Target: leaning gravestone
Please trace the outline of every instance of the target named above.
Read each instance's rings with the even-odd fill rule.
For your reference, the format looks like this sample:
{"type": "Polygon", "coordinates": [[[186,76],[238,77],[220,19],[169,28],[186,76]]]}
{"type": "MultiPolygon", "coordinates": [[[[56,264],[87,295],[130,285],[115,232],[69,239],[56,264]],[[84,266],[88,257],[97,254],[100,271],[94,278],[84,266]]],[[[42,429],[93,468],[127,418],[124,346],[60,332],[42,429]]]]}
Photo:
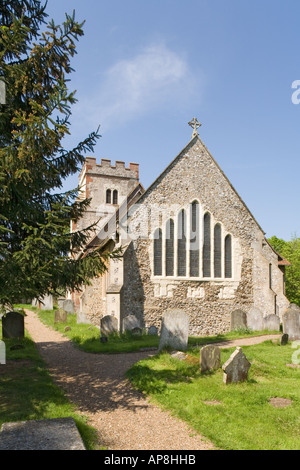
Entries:
{"type": "Polygon", "coordinates": [[[55,309],[54,318],[54,323],[66,323],[67,321],[67,313],[63,310],[65,309],[60,308],[56,310],[55,309]]]}
{"type": "Polygon", "coordinates": [[[123,320],[123,331],[131,331],[135,329],[136,328],[141,328],[141,326],[140,322],[136,316],[131,314],[131,315],[126,316],[123,320]]]}
{"type": "Polygon", "coordinates": [[[250,330],[257,331],[262,331],[264,326],[263,321],[263,314],[258,308],[254,307],[253,306],[247,314],[247,326],[250,330]]]}
{"type": "Polygon", "coordinates": [[[105,315],[100,321],[100,328],[101,336],[107,336],[110,334],[118,331],[118,322],[117,318],[111,315],[105,315]]]}
{"type": "Polygon", "coordinates": [[[159,351],[165,347],[169,347],[176,350],[186,350],[188,342],[189,322],[189,318],[187,314],[182,310],[178,309],[170,309],[165,312],[163,316],[162,323],[159,346],[159,351]]]}
{"type": "Polygon", "coordinates": [[[280,331],[280,320],[279,316],[275,315],[274,313],[263,318],[263,328],[264,330],[273,331],[280,331]]]}
{"type": "Polygon", "coordinates": [[[290,341],[299,340],[300,338],[300,308],[296,306],[294,308],[293,306],[288,308],[284,314],[282,319],[283,321],[283,333],[284,333],[288,334],[289,338],[290,341]]]}
{"type": "Polygon", "coordinates": [[[238,309],[231,312],[231,331],[233,331],[237,329],[242,329],[247,328],[247,313],[240,309],[238,309]]]}
{"type": "Polygon", "coordinates": [[[62,307],[67,313],[71,314],[75,314],[75,310],[74,303],[71,299],[67,299],[63,301],[63,303],[62,307]]]}
{"type": "Polygon", "coordinates": [[[3,338],[23,338],[24,336],[24,315],[18,312],[16,312],[12,311],[5,314],[2,319],[2,334],[3,338]]]}
{"type": "Polygon", "coordinates": [[[200,372],[202,373],[207,371],[219,369],[221,366],[221,352],[219,347],[212,345],[208,345],[203,347],[202,347],[200,351],[200,372]]]}
{"type": "Polygon", "coordinates": [[[241,382],[247,380],[248,376],[248,372],[251,366],[250,362],[248,361],[241,348],[237,347],[235,352],[231,355],[227,362],[222,366],[224,372],[223,381],[225,384],[241,382]]]}

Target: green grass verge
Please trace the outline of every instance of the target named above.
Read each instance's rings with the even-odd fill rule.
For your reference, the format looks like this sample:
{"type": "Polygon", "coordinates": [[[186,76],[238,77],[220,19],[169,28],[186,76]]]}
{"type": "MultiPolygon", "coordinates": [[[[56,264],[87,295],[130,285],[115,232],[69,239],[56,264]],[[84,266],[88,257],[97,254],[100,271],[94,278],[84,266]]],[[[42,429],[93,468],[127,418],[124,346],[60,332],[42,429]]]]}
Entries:
{"type": "MultiPolygon", "coordinates": [[[[67,314],[67,323],[54,323],[54,311],[43,310],[27,305],[20,304],[15,306],[17,308],[26,308],[36,312],[43,323],[66,336],[81,350],[92,353],[104,353],[108,354],[132,352],[138,351],[142,348],[158,348],[159,342],[159,337],[145,334],[141,336],[135,336],[128,332],[124,334],[113,334],[109,336],[107,343],[100,343],[100,331],[97,327],[87,324],[77,324],[77,315],[67,314]],[[70,327],[70,331],[65,331],[66,326],[70,327]]],[[[247,330],[242,330],[214,336],[200,337],[189,337],[189,345],[191,346],[234,339],[259,335],[277,333],[268,331],[260,332],[251,332],[247,330]]]]}
{"type": "MultiPolygon", "coordinates": [[[[280,346],[268,341],[259,345],[243,347],[243,351],[252,364],[247,382],[227,385],[223,384],[223,373],[221,369],[212,373],[200,374],[198,365],[178,360],[165,353],[143,360],[136,364],[126,374],[136,388],[144,392],[154,401],[173,414],[186,421],[189,425],[208,439],[218,448],[228,450],[300,450],[300,370],[286,367],[286,363],[291,363],[294,350],[290,345],[280,346]],[[273,397],[292,399],[292,404],[285,408],[274,408],[268,401],[273,397]],[[215,402],[215,404],[208,404],[204,402],[215,402]]],[[[221,350],[222,364],[226,361],[234,349],[221,350]]],[[[188,352],[199,359],[199,350],[193,349],[188,352]]]]}
{"type": "MultiPolygon", "coordinates": [[[[75,407],[72,405],[59,387],[55,385],[47,369],[36,348],[35,344],[26,332],[25,338],[21,339],[1,339],[5,342],[6,348],[6,365],[0,365],[0,426],[6,422],[12,422],[32,420],[38,420],[67,417],[72,417],[75,421],[85,445],[88,450],[93,450],[97,448],[97,438],[95,429],[88,425],[87,418],[75,412],[75,407]],[[24,349],[13,350],[9,349],[15,345],[21,345],[24,349]]],[[[0,327],[2,332],[1,324],[0,320],[0,327]]]]}

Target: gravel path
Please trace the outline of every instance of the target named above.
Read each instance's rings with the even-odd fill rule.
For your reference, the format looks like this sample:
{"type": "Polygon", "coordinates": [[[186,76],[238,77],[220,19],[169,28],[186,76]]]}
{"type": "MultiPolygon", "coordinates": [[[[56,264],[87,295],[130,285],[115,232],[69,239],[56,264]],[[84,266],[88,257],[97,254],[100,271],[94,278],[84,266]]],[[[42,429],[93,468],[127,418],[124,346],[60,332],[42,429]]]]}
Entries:
{"type": "MultiPolygon", "coordinates": [[[[145,352],[107,355],[86,353],[75,348],[66,337],[41,323],[36,314],[26,309],[25,327],[37,345],[38,349],[48,366],[49,371],[57,384],[63,388],[70,401],[74,403],[78,411],[89,417],[89,423],[98,430],[99,446],[106,447],[111,450],[206,450],[213,449],[213,445],[181,421],[151,403],[138,391],[134,390],[124,375],[131,365],[145,357],[149,357],[153,353],[145,352]]],[[[243,340],[220,343],[221,348],[263,342],[266,337],[262,336],[243,340]]],[[[277,336],[267,336],[267,340],[277,337],[277,336]]]]}

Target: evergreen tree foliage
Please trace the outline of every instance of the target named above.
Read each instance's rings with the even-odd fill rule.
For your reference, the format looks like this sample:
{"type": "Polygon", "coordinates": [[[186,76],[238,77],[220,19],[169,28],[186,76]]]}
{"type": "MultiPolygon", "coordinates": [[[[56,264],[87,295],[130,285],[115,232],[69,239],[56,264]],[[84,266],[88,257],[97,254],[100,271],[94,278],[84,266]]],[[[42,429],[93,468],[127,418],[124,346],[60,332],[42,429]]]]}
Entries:
{"type": "Polygon", "coordinates": [[[46,4],[36,0],[0,0],[0,79],[4,80],[6,87],[6,105],[0,105],[0,306],[11,306],[16,299],[41,297],[50,292],[54,293],[61,289],[76,290],[93,277],[101,275],[106,268],[107,258],[98,251],[84,253],[84,247],[96,226],[92,226],[80,232],[70,233],[70,222],[79,220],[90,200],[77,200],[78,188],[66,193],[62,192],[64,179],[78,171],[84,162],[85,153],[93,150],[99,136],[98,131],[92,133],[72,150],[66,150],[63,145],[63,138],[70,133],[71,106],[76,102],[75,93],[67,90],[67,76],[72,72],[71,60],[76,52],[76,43],[83,34],[83,24],[76,21],[75,14],[67,15],[62,25],[56,25],[52,19],[46,26],[46,4]]]}

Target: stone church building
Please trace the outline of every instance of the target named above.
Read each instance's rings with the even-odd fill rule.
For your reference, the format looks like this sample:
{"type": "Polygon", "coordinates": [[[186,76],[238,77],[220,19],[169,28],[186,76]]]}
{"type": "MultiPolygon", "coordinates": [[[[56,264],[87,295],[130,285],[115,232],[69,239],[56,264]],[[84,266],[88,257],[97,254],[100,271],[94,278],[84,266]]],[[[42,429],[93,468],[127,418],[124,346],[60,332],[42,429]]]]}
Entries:
{"type": "Polygon", "coordinates": [[[101,318],[107,315],[115,316],[120,332],[128,315],[134,315],[141,328],[160,327],[162,315],[169,308],[181,308],[190,315],[190,334],[199,335],[215,334],[229,331],[231,312],[239,308],[247,312],[253,307],[259,308],[265,316],[272,314],[281,316],[290,303],[285,296],[285,265],[289,263],[276,252],[267,241],[263,230],[235,190],[198,135],[199,124],[195,119],[190,123],[194,128],[192,139],[151,185],[146,191],[139,182],[139,165],[131,162],[127,168],[123,162],[117,160],[113,166],[110,160],[102,159],[98,165],[95,158],[87,158],[80,175],[80,184],[83,188],[82,197],[91,197],[91,205],[85,215],[71,230],[81,229],[98,219],[97,234],[88,244],[87,251],[100,247],[104,251],[122,247],[122,256],[116,260],[110,261],[108,270],[102,277],[92,280],[91,286],[83,286],[82,292],[71,294],[80,321],[86,321],[99,325],[101,318]]]}

